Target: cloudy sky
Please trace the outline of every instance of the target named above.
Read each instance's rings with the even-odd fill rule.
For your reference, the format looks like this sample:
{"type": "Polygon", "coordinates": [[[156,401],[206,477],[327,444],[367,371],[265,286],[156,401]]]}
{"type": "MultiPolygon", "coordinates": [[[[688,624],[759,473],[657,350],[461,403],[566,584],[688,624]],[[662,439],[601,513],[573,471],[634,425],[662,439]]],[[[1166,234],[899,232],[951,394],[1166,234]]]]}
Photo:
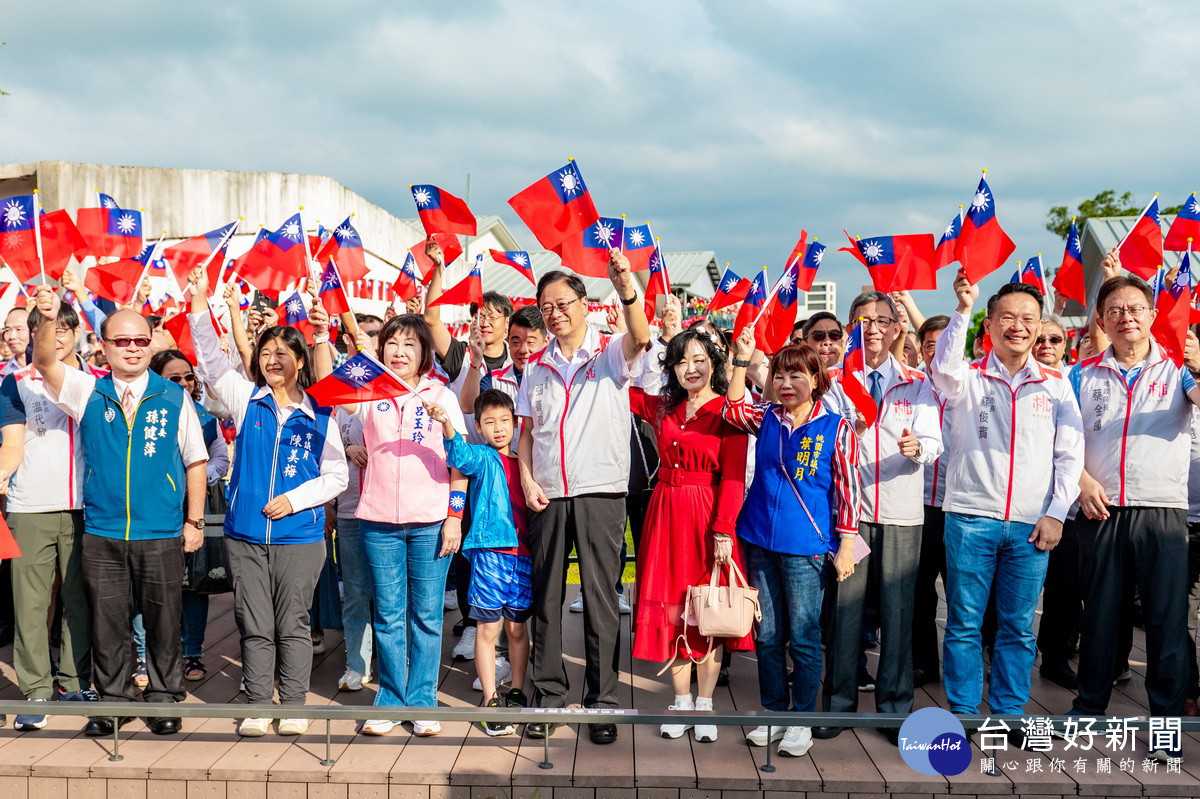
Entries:
{"type": "MultiPolygon", "coordinates": [[[[391,0],[203,2],[8,2],[0,15],[0,124],[0,161],[71,160],[118,164],[327,174],[403,218],[415,216],[408,183],[433,183],[460,194],[470,172],[474,211],[502,214],[527,247],[538,246],[505,203],[509,196],[574,156],[602,213],[650,221],[667,250],[712,250],[746,275],[765,264],[777,275],[802,226],[828,244],[840,242],[842,226],[861,236],[941,231],[960,204],[967,203],[985,166],[1001,219],[1023,258],[1041,251],[1057,266],[1063,244],[1043,228],[1047,210],[1110,188],[1133,192],[1140,204],[1158,190],[1165,204],[1179,204],[1200,180],[1193,141],[1200,88],[1190,61],[1200,42],[1200,15],[1192,3],[1091,1],[1087,3],[822,0],[668,0],[591,3],[527,0],[414,3],[391,0]]],[[[830,252],[821,276],[839,281],[841,311],[867,275],[848,254],[830,252]]],[[[926,299],[930,311],[948,302],[948,289],[926,299]]]]}

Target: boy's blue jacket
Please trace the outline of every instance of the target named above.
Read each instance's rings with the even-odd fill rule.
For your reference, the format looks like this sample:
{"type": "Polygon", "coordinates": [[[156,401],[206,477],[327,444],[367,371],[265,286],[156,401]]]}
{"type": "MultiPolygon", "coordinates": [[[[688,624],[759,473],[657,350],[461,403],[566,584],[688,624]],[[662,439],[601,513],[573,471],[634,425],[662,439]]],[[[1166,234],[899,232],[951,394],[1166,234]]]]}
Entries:
{"type": "Polygon", "coordinates": [[[462,545],[462,550],[511,548],[519,545],[504,467],[500,453],[488,446],[468,443],[458,433],[451,439],[445,439],[447,463],[470,478],[468,488],[471,511],[471,523],[462,545]]]}

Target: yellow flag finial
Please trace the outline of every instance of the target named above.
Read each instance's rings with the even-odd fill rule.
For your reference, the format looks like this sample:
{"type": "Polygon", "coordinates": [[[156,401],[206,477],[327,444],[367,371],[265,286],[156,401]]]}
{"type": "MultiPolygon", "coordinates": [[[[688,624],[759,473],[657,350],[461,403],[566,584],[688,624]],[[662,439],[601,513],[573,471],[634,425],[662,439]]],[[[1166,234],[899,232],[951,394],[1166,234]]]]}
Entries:
{"type": "Polygon", "coordinates": [[[982,169],[982,174],[985,176],[988,170],[985,168],[982,169]]]}

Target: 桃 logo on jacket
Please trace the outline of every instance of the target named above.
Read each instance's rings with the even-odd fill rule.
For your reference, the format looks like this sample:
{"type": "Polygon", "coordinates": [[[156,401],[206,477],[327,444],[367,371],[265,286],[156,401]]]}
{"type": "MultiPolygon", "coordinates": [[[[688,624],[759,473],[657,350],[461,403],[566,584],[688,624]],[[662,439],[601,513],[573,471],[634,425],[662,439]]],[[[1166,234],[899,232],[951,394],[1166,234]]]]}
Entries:
{"type": "Polygon", "coordinates": [[[595,379],[597,375],[596,369],[595,365],[591,365],[585,373],[585,379],[590,380],[595,379]]]}
{"type": "Polygon", "coordinates": [[[377,410],[381,412],[385,412],[391,409],[391,405],[390,401],[385,400],[377,403],[377,410]]]}
{"type": "Polygon", "coordinates": [[[115,411],[111,406],[105,410],[104,417],[106,421],[111,423],[115,418],[115,411]]]}

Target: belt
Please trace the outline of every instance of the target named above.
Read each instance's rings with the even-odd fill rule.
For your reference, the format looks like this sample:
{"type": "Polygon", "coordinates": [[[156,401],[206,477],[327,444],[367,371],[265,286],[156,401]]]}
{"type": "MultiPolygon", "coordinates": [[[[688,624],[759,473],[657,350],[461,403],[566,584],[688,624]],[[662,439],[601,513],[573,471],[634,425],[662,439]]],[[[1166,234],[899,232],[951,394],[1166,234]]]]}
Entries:
{"type": "Polygon", "coordinates": [[[706,471],[694,471],[676,468],[661,467],[658,472],[658,482],[674,486],[688,485],[697,486],[714,486],[719,484],[720,474],[706,471]]]}

